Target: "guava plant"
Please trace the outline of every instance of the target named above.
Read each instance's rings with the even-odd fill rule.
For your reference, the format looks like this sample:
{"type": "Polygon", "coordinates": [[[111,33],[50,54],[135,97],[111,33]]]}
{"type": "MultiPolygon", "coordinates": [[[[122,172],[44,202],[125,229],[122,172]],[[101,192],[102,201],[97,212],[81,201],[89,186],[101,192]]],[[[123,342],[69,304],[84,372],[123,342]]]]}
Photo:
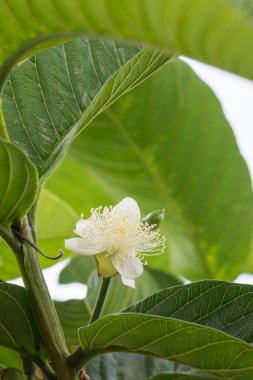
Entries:
{"type": "Polygon", "coordinates": [[[253,271],[252,249],[253,199],[249,172],[237,146],[233,133],[214,94],[178,56],[185,55],[253,80],[252,40],[253,36],[253,9],[251,0],[140,0],[58,1],[0,0],[0,160],[1,164],[0,197],[0,357],[1,379],[110,380],[123,379],[181,380],[216,379],[253,380],[253,286],[234,283],[239,273],[253,271]],[[62,302],[52,300],[42,270],[65,258],[69,260],[60,274],[59,282],[63,284],[78,282],[88,286],[84,300],[75,299],[62,302]],[[10,280],[22,276],[24,286],[11,285],[10,280]]]}

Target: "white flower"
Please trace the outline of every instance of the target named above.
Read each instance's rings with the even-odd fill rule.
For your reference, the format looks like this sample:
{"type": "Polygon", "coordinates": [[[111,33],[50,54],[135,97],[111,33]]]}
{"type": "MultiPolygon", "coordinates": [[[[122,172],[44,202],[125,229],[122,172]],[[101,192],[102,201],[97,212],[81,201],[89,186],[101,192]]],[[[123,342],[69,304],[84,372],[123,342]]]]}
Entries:
{"type": "Polygon", "coordinates": [[[98,271],[101,276],[108,277],[120,272],[123,283],[128,286],[135,287],[135,279],[141,275],[143,271],[143,257],[147,255],[156,255],[164,252],[165,244],[165,237],[161,237],[159,231],[154,230],[154,225],[151,226],[146,223],[141,222],[140,210],[135,200],[131,198],[127,197],[114,207],[100,207],[91,210],[91,216],[87,219],[82,219],[77,222],[74,232],[80,236],[80,238],[72,238],[64,241],[66,248],[75,252],[85,255],[95,255],[98,266],[98,271]]]}

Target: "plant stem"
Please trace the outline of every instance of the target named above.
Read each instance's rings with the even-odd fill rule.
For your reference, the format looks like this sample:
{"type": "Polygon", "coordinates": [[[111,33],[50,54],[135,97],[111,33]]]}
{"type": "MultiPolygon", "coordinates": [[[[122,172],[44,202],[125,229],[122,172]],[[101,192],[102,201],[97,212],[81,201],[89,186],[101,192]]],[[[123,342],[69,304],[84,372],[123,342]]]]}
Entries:
{"type": "Polygon", "coordinates": [[[33,380],[35,379],[35,375],[36,367],[34,363],[31,360],[21,356],[22,357],[24,373],[27,378],[27,380],[33,380]]]}
{"type": "MultiPolygon", "coordinates": [[[[17,261],[19,265],[22,277],[29,296],[32,307],[37,321],[54,370],[56,372],[58,380],[71,380],[76,379],[75,371],[68,366],[67,359],[69,354],[65,342],[64,337],[56,311],[48,290],[35,249],[25,242],[21,240],[21,248],[15,251],[17,261]]],[[[29,240],[33,241],[32,232],[27,218],[24,218],[20,224],[20,233],[29,240]]]]}
{"type": "MultiPolygon", "coordinates": [[[[100,287],[96,301],[89,323],[90,324],[97,320],[101,314],[102,310],[111,281],[111,277],[107,277],[109,278],[102,278],[101,282],[100,287]]],[[[77,346],[79,347],[69,356],[68,360],[69,364],[78,370],[80,370],[83,366],[84,362],[86,361],[86,357],[87,353],[86,353],[82,350],[81,346],[77,346]]]]}
{"type": "Polygon", "coordinates": [[[40,359],[34,359],[34,362],[40,369],[44,374],[48,380],[57,380],[57,378],[55,372],[53,372],[49,365],[44,362],[39,360],[40,359]]]}
{"type": "Polygon", "coordinates": [[[89,324],[93,323],[94,321],[98,319],[102,311],[102,310],[106,297],[110,284],[111,281],[111,277],[107,277],[109,278],[102,278],[101,282],[100,287],[96,301],[91,318],[90,319],[89,324]]]}

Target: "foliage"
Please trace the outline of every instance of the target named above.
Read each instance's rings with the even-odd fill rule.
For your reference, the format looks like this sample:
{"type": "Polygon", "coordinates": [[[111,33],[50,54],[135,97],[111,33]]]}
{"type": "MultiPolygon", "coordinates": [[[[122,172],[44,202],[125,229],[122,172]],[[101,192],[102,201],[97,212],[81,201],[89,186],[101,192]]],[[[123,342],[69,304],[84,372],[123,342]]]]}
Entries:
{"type": "MultiPolygon", "coordinates": [[[[0,193],[0,377],[19,376],[30,380],[39,378],[72,380],[84,377],[84,366],[91,377],[99,380],[140,378],[153,380],[252,379],[253,348],[252,300],[253,286],[232,283],[243,270],[252,271],[252,251],[253,197],[248,169],[240,153],[232,131],[213,92],[177,56],[182,54],[253,79],[251,44],[253,34],[251,2],[247,1],[225,0],[161,0],[157,1],[143,0],[137,2],[109,0],[91,1],[15,0],[11,2],[0,0],[1,11],[0,16],[0,152],[1,170],[0,193]],[[143,217],[151,211],[165,209],[167,215],[160,231],[167,237],[167,251],[160,256],[148,257],[144,272],[136,281],[136,290],[124,286],[117,274],[111,279],[99,279],[96,270],[97,259],[64,253],[65,257],[72,256],[60,276],[60,283],[78,282],[87,285],[87,294],[83,300],[52,301],[41,269],[52,265],[66,238],[70,237],[81,212],[87,220],[90,208],[114,204],[126,196],[137,199],[143,217]],[[5,282],[22,275],[24,287],[5,282]],[[53,259],[43,257],[38,261],[38,252],[53,259]]],[[[127,216],[123,215],[119,223],[123,227],[127,216]]],[[[101,252],[110,259],[112,252],[101,252]]]]}

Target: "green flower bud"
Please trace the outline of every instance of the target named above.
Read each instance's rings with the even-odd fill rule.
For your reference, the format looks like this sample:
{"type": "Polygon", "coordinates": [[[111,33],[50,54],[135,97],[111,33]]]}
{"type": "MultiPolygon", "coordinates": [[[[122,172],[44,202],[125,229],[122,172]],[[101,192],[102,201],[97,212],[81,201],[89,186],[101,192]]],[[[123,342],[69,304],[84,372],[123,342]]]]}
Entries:
{"type": "Polygon", "coordinates": [[[104,252],[97,254],[95,257],[98,274],[104,278],[112,277],[113,276],[118,273],[117,272],[117,271],[113,265],[110,257],[107,252],[104,252]]]}
{"type": "Polygon", "coordinates": [[[165,210],[163,209],[159,210],[155,210],[146,215],[142,220],[143,223],[147,223],[150,225],[155,225],[154,229],[157,229],[162,223],[164,219],[165,214],[165,210]]]}

